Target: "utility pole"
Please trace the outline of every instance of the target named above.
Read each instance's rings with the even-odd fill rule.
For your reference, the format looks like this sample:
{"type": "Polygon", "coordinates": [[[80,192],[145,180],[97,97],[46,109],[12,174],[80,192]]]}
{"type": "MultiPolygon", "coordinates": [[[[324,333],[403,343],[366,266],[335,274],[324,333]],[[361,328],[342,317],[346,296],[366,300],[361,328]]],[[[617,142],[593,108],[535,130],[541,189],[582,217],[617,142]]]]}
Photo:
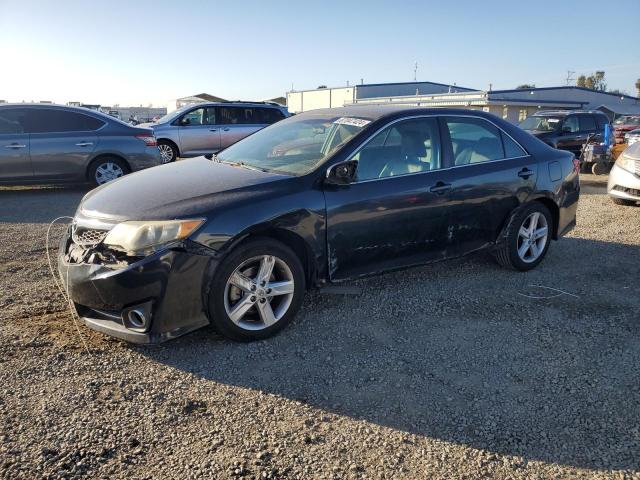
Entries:
{"type": "Polygon", "coordinates": [[[418,65],[417,60],[414,64],[414,79],[413,77],[414,82],[417,81],[417,75],[418,65]]]}
{"type": "Polygon", "coordinates": [[[567,73],[566,82],[566,86],[569,86],[575,80],[574,76],[576,72],[568,70],[567,73]]]}

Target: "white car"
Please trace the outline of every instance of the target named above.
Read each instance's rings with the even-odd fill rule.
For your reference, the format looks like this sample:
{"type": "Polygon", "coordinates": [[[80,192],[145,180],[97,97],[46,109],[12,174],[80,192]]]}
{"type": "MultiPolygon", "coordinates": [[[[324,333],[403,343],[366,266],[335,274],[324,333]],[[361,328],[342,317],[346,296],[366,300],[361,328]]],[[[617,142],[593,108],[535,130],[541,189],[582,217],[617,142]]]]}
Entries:
{"type": "Polygon", "coordinates": [[[640,142],[636,142],[632,145],[627,147],[617,159],[609,175],[608,184],[608,192],[614,203],[621,205],[633,206],[640,201],[640,142]]]}
{"type": "Polygon", "coordinates": [[[630,146],[631,145],[639,141],[640,141],[640,129],[635,129],[625,134],[625,143],[630,146]]]}

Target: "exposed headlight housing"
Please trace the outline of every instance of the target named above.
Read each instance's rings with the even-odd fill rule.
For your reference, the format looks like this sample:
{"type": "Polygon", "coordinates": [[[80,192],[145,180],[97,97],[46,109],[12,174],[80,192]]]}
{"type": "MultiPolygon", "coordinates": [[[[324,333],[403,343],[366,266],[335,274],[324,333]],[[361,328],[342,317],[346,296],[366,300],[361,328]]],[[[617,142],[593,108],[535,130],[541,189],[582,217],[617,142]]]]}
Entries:
{"type": "Polygon", "coordinates": [[[620,155],[616,161],[616,164],[620,167],[630,172],[634,172],[635,170],[635,160],[623,154],[621,155],[620,155]]]}
{"type": "Polygon", "coordinates": [[[119,250],[131,255],[147,254],[168,243],[186,238],[204,223],[204,219],[189,219],[187,220],[152,221],[129,221],[118,224],[109,232],[102,242],[115,250],[119,250]]]}

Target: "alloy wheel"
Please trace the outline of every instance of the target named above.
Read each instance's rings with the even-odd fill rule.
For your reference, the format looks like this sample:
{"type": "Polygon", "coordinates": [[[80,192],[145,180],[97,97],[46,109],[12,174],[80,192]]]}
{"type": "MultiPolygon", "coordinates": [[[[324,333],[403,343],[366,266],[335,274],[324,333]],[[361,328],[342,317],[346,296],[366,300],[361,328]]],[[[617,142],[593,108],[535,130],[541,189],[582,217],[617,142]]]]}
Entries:
{"type": "Polygon", "coordinates": [[[517,244],[518,255],[521,260],[527,263],[531,263],[537,260],[544,251],[548,240],[548,225],[546,216],[539,212],[534,212],[527,216],[521,225],[518,233],[517,244]]]}
{"type": "Polygon", "coordinates": [[[123,176],[124,172],[122,168],[117,164],[113,162],[105,162],[98,166],[95,172],[95,180],[98,185],[101,185],[115,179],[123,176]]]}
{"type": "Polygon", "coordinates": [[[166,144],[159,144],[158,147],[161,157],[163,163],[168,163],[172,161],[174,157],[174,153],[172,148],[170,145],[166,144]]]}
{"type": "Polygon", "coordinates": [[[294,277],[290,268],[282,259],[272,255],[264,255],[248,259],[239,265],[230,276],[226,283],[224,295],[224,306],[229,319],[240,328],[247,330],[261,330],[271,327],[284,317],[292,303],[295,289],[294,277]]]}

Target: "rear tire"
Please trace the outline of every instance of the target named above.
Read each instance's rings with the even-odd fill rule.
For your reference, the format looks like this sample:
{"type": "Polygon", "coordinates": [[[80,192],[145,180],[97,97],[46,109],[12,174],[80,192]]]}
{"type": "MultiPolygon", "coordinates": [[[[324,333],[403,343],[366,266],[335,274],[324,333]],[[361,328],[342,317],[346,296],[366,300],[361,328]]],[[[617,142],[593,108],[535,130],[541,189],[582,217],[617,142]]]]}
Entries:
{"type": "Polygon", "coordinates": [[[275,240],[264,237],[248,241],[233,250],[224,258],[215,274],[209,296],[209,315],[212,326],[221,334],[233,340],[242,341],[253,341],[267,338],[277,333],[292,321],[301,305],[305,290],[305,276],[301,261],[294,252],[285,245],[275,240]]]}
{"type": "Polygon", "coordinates": [[[636,205],[636,201],[618,198],[616,197],[611,197],[612,201],[617,205],[626,206],[634,206],[636,205]]]}
{"type": "Polygon", "coordinates": [[[176,147],[172,143],[165,140],[161,140],[157,142],[157,145],[161,155],[162,163],[170,163],[176,160],[178,156],[178,152],[176,147]]]}
{"type": "Polygon", "coordinates": [[[553,218],[547,207],[539,202],[532,202],[524,207],[511,219],[503,242],[496,246],[494,253],[497,262],[503,267],[520,271],[527,271],[533,269],[542,261],[548,250],[551,240],[553,228],[553,218]]]}
{"type": "Polygon", "coordinates": [[[102,185],[110,181],[130,173],[130,170],[127,164],[120,158],[112,156],[103,156],[93,161],[88,170],[88,181],[95,187],[102,185]]]}

